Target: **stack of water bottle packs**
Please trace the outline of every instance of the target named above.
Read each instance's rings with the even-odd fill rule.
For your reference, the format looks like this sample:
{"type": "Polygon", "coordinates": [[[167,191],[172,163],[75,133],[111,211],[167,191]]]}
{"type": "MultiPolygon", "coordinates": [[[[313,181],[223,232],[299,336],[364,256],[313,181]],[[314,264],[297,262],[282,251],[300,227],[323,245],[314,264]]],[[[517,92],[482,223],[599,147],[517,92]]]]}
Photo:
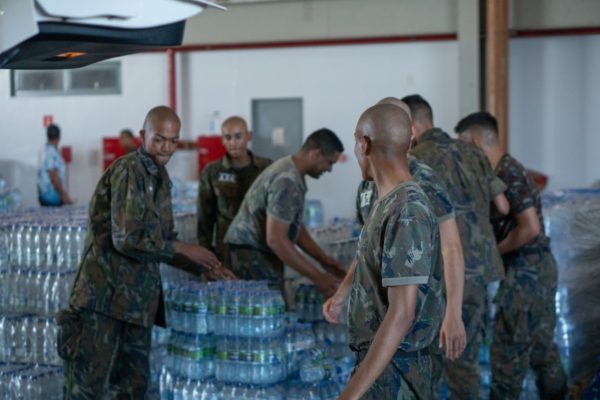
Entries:
{"type": "MultiPolygon", "coordinates": [[[[85,208],[68,206],[59,208],[40,208],[15,211],[3,214],[0,223],[0,391],[0,399],[41,399],[41,389],[45,398],[62,398],[62,363],[56,351],[57,329],[54,318],[55,312],[68,306],[68,300],[83,250],[87,225],[88,213],[85,208]]],[[[175,228],[183,241],[195,235],[195,215],[189,212],[175,213],[175,228]]]]}
{"type": "Polygon", "coordinates": [[[191,282],[168,287],[166,291],[167,320],[170,330],[167,361],[160,376],[160,394],[163,399],[175,398],[238,399],[270,399],[301,398],[326,399],[335,398],[348,377],[355,360],[347,354],[346,326],[322,323],[299,322],[297,314],[285,312],[285,304],[280,292],[269,288],[266,281],[220,281],[207,283],[191,282]]]}
{"type": "Polygon", "coordinates": [[[69,295],[83,247],[85,232],[86,215],[84,210],[70,207],[61,209],[41,209],[18,211],[4,215],[0,224],[0,359],[2,363],[2,399],[41,398],[42,394],[47,398],[60,398],[62,391],[62,375],[61,362],[56,350],[57,329],[53,317],[56,312],[67,305],[69,295]]]}

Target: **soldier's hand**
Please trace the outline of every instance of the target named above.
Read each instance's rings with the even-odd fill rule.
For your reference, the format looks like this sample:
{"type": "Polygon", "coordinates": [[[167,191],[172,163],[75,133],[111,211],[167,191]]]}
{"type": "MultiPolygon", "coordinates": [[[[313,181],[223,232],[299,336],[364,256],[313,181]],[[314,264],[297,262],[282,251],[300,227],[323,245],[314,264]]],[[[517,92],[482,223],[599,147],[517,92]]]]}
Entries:
{"type": "Polygon", "coordinates": [[[337,324],[339,321],[339,317],[345,305],[345,297],[340,296],[337,291],[335,295],[327,299],[323,305],[322,311],[325,318],[328,322],[337,324]]]}
{"type": "Polygon", "coordinates": [[[220,261],[217,258],[214,253],[204,247],[198,245],[186,243],[178,242],[176,245],[176,252],[179,247],[180,252],[191,261],[196,264],[202,265],[206,270],[210,270],[215,269],[221,265],[220,261]]]}
{"type": "Polygon", "coordinates": [[[325,270],[336,277],[340,278],[344,278],[346,273],[343,264],[331,257],[327,256],[324,260],[322,260],[321,264],[325,270]]]}
{"type": "Polygon", "coordinates": [[[237,280],[238,278],[231,270],[221,265],[219,267],[206,271],[205,276],[210,280],[237,280]]]}
{"type": "Polygon", "coordinates": [[[440,337],[439,346],[444,349],[446,359],[454,360],[460,357],[466,346],[466,333],[462,319],[458,316],[454,316],[447,313],[443,320],[440,332],[440,337]]]}
{"type": "Polygon", "coordinates": [[[326,298],[328,298],[334,295],[339,285],[339,280],[332,275],[328,273],[321,273],[318,278],[314,283],[317,288],[322,295],[326,298]]]}

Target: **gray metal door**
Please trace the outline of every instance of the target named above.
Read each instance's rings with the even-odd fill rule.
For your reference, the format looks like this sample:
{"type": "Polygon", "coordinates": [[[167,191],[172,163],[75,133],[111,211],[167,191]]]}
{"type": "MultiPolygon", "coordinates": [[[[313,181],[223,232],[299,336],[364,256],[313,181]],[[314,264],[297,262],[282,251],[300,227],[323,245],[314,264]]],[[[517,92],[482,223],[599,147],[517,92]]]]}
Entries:
{"type": "Polygon", "coordinates": [[[254,152],[259,155],[271,158],[274,161],[282,157],[293,153],[299,149],[303,141],[302,102],[302,98],[284,98],[280,99],[260,99],[252,100],[252,120],[253,142],[252,147],[254,152]]]}

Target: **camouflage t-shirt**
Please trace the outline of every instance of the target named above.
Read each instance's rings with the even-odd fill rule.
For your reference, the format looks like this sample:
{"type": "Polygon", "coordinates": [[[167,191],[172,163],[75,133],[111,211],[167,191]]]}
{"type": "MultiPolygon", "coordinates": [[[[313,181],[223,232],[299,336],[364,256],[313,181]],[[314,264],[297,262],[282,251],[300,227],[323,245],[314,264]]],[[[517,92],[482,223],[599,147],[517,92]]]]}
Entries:
{"type": "Polygon", "coordinates": [[[290,225],[288,234],[288,238],[295,243],[297,239],[302,221],[306,188],[305,182],[293,162],[290,155],[275,162],[265,169],[256,179],[249,189],[236,216],[230,225],[225,236],[225,243],[245,246],[269,253],[273,253],[266,242],[266,214],[279,221],[290,225]]]}
{"type": "Polygon", "coordinates": [[[539,220],[541,232],[538,236],[520,248],[518,251],[525,251],[537,249],[547,249],[549,245],[549,238],[545,235],[545,231],[541,203],[541,196],[534,183],[528,174],[526,169],[514,158],[508,154],[503,155],[495,169],[495,173],[507,186],[505,194],[510,205],[510,211],[508,215],[503,217],[494,219],[493,222],[494,229],[498,242],[504,239],[515,226],[516,215],[529,208],[535,207],[536,213],[539,220]]]}
{"type": "Polygon", "coordinates": [[[214,251],[219,258],[223,258],[224,248],[223,238],[230,224],[237,213],[248,189],[259,174],[272,163],[270,159],[256,156],[250,152],[251,161],[249,165],[241,168],[233,167],[228,155],[207,165],[203,171],[199,182],[197,231],[199,244],[214,251]]]}
{"type": "MultiPolygon", "coordinates": [[[[408,156],[409,169],[414,181],[421,187],[428,197],[433,207],[434,214],[435,214],[439,224],[447,220],[454,217],[454,208],[449,197],[445,184],[437,177],[435,172],[428,166],[414,157],[408,156]]],[[[359,185],[356,200],[357,218],[361,225],[363,225],[371,211],[373,205],[377,199],[378,195],[376,186],[373,181],[362,181],[359,185]]]]}
{"type": "Polygon", "coordinates": [[[435,128],[424,133],[417,146],[411,150],[411,154],[431,167],[445,184],[455,211],[455,217],[462,244],[465,263],[465,278],[484,284],[504,278],[504,269],[502,260],[498,251],[492,226],[490,220],[490,210],[493,199],[505,190],[506,186],[493,172],[485,155],[473,145],[451,138],[442,130],[435,128]]]}
{"type": "Polygon", "coordinates": [[[415,322],[404,338],[399,348],[404,351],[414,351],[428,347],[436,335],[443,316],[444,302],[442,292],[442,263],[439,232],[439,227],[429,201],[421,188],[415,182],[404,182],[375,203],[371,214],[361,232],[356,256],[357,264],[352,283],[349,306],[349,322],[350,344],[361,349],[369,346],[383,320],[388,308],[387,288],[391,286],[406,285],[418,285],[415,314],[415,322]]]}
{"type": "Polygon", "coordinates": [[[156,165],[143,148],[115,160],[104,174],[97,185],[90,204],[88,229],[81,261],[69,304],[75,308],[92,310],[122,321],[146,327],[152,326],[157,315],[162,290],[159,263],[171,261],[175,254],[174,242],[175,237],[170,192],[171,182],[165,168],[156,165]]]}

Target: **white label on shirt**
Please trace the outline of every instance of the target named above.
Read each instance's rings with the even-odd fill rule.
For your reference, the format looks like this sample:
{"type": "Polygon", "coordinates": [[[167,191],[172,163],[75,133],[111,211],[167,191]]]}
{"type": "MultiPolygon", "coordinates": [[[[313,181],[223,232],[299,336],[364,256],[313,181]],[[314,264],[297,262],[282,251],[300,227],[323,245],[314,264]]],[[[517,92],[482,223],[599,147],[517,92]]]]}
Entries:
{"type": "Polygon", "coordinates": [[[368,191],[361,193],[360,198],[360,207],[370,206],[372,196],[373,195],[373,191],[372,190],[368,190],[368,191]]]}
{"type": "Polygon", "coordinates": [[[219,182],[223,182],[234,183],[236,182],[236,178],[235,174],[220,172],[219,175],[219,179],[218,177],[219,182]]]}

